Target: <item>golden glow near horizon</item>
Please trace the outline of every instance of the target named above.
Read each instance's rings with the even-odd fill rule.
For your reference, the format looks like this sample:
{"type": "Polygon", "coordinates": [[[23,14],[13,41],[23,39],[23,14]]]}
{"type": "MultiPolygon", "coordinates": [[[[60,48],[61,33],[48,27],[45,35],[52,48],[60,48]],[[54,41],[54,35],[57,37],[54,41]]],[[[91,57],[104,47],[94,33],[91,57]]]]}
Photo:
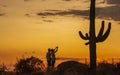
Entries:
{"type": "MultiPolygon", "coordinates": [[[[0,17],[0,62],[4,62],[6,61],[12,63],[10,62],[16,61],[16,57],[20,57],[23,55],[32,55],[33,53],[31,52],[35,52],[34,55],[35,55],[41,58],[44,58],[48,48],[54,48],[55,46],[59,46],[59,50],[57,54],[57,57],[79,57],[83,58],[85,57],[89,57],[89,46],[85,46],[84,43],[87,41],[82,40],[79,36],[78,31],[80,31],[80,30],[85,33],[89,31],[89,20],[84,18],[81,16],[73,16],[69,15],[65,16],[61,16],[59,15],[42,17],[37,15],[37,13],[52,10],[59,10],[63,11],[71,9],[80,10],[78,9],[83,10],[88,9],[89,5],[89,1],[84,2],[84,0],[83,1],[70,1],[70,2],[59,0],[58,1],[54,0],[48,1],[50,0],[41,1],[43,0],[29,0],[25,2],[24,0],[0,0],[0,14],[4,13],[4,15],[0,17]]],[[[107,39],[107,40],[102,43],[98,43],[97,46],[97,54],[98,58],[101,58],[120,57],[120,49],[119,45],[120,39],[119,41],[120,33],[120,25],[118,21],[109,20],[105,20],[106,24],[106,29],[107,27],[108,22],[112,22],[112,29],[110,35],[107,39]]],[[[96,22],[96,31],[98,32],[100,28],[102,19],[97,19],[96,22]]],[[[110,5],[104,4],[99,4],[96,6],[101,7],[105,7],[110,5]]],[[[103,0],[98,0],[98,2],[99,2],[103,0]]]]}

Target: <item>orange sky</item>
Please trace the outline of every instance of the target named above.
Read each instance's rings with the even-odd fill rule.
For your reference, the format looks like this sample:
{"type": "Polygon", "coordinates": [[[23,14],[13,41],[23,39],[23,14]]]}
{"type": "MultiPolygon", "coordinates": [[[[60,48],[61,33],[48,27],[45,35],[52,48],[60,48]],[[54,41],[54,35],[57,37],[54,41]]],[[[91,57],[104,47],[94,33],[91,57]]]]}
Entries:
{"type": "MultiPolygon", "coordinates": [[[[50,0],[41,1],[43,0],[29,0],[26,2],[23,0],[0,0],[0,14],[4,14],[0,16],[0,62],[5,62],[12,63],[17,60],[16,59],[17,57],[21,57],[23,55],[27,56],[34,55],[40,57],[40,58],[44,58],[48,48],[54,48],[55,46],[59,46],[59,50],[57,54],[57,57],[78,57],[80,58],[89,57],[89,46],[85,46],[84,43],[87,41],[82,40],[79,36],[78,31],[80,30],[84,33],[88,32],[89,26],[89,20],[85,18],[81,15],[82,16],[75,15],[75,16],[68,13],[68,15],[63,15],[43,16],[39,16],[36,14],[40,12],[44,13],[47,12],[51,10],[58,11],[74,10],[87,10],[89,6],[89,1],[87,0],[79,1],[81,0],[70,1],[70,2],[59,0],[58,1],[54,0],[48,1],[50,0]]],[[[120,33],[120,24],[119,22],[109,18],[110,19],[104,19],[106,23],[106,29],[107,27],[108,22],[112,22],[112,29],[110,34],[108,38],[102,43],[97,44],[97,57],[101,59],[115,57],[120,57],[120,49],[119,45],[120,39],[119,41],[120,33]]],[[[102,3],[103,0],[98,0],[97,3],[97,7],[101,7],[102,8],[111,6],[105,3],[102,3]]],[[[96,32],[98,32],[100,28],[102,19],[96,19],[96,32]]]]}

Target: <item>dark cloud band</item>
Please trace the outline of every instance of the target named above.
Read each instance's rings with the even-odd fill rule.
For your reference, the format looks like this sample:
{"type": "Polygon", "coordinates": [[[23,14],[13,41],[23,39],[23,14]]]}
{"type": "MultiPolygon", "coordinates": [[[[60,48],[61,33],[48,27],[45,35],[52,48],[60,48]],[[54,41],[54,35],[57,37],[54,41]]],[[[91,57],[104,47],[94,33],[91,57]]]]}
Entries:
{"type": "MultiPolygon", "coordinates": [[[[116,21],[120,21],[120,15],[119,17],[120,8],[119,10],[120,6],[108,6],[110,7],[99,8],[101,7],[97,8],[96,9],[96,17],[102,19],[112,19],[116,21]]],[[[77,10],[71,9],[73,10],[59,11],[61,10],[57,11],[59,10],[55,11],[48,11],[37,13],[38,16],[57,16],[55,15],[64,16],[68,15],[77,16],[83,16],[84,18],[88,18],[89,16],[89,10],[77,10]]]]}
{"type": "Polygon", "coordinates": [[[106,0],[107,4],[112,4],[119,5],[120,4],[120,0],[106,0]]]}
{"type": "Polygon", "coordinates": [[[62,11],[58,10],[60,11],[53,11],[55,12],[51,11],[43,12],[37,13],[37,15],[42,16],[50,16],[61,15],[59,16],[72,15],[77,16],[81,15],[88,16],[89,14],[88,10],[72,10],[62,11]]]}

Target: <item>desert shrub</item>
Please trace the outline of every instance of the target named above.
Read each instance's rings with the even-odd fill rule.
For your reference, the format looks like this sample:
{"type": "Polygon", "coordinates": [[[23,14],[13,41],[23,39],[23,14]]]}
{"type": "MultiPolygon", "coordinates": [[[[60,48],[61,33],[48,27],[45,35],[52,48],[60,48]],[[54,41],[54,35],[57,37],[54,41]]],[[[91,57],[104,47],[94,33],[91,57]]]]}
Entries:
{"type": "Polygon", "coordinates": [[[120,75],[120,63],[117,63],[116,65],[117,75],[120,75]]]}
{"type": "Polygon", "coordinates": [[[13,71],[7,71],[5,75],[15,75],[15,72],[13,71]]]}
{"type": "Polygon", "coordinates": [[[2,64],[0,64],[0,75],[4,75],[5,74],[7,69],[6,65],[2,64]]]}
{"type": "Polygon", "coordinates": [[[115,72],[116,68],[114,64],[106,63],[102,62],[104,63],[99,63],[97,69],[97,75],[115,75],[115,72]]]}
{"type": "Polygon", "coordinates": [[[58,65],[55,72],[52,74],[57,75],[87,75],[88,71],[88,66],[84,64],[80,63],[76,61],[66,61],[68,62],[64,62],[58,65]]]}
{"type": "Polygon", "coordinates": [[[120,70],[120,63],[117,63],[117,69],[120,70]]]}
{"type": "Polygon", "coordinates": [[[19,59],[15,65],[15,72],[20,74],[27,73],[33,73],[37,72],[42,73],[44,69],[44,66],[43,61],[38,58],[31,56],[32,57],[24,58],[19,59]]]}

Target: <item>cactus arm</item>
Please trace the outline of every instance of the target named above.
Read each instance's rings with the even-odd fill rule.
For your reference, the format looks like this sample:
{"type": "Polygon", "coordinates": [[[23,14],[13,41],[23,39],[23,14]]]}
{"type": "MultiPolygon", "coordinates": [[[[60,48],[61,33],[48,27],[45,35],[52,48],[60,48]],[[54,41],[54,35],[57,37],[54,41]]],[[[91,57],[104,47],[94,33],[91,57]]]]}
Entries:
{"type": "Polygon", "coordinates": [[[88,33],[86,33],[86,36],[83,35],[81,31],[79,31],[79,34],[82,39],[87,40],[89,39],[88,33]]]}
{"type": "Polygon", "coordinates": [[[91,42],[87,42],[86,44],[85,42],[85,45],[89,45],[90,43],[91,42]]]}
{"type": "Polygon", "coordinates": [[[86,38],[89,39],[89,36],[87,32],[86,34],[86,38]]]}
{"type": "Polygon", "coordinates": [[[96,38],[96,42],[100,42],[99,41],[102,37],[104,30],[104,21],[102,21],[102,25],[99,33],[97,37],[96,38]]]}
{"type": "Polygon", "coordinates": [[[111,22],[110,24],[109,22],[107,31],[103,34],[102,38],[99,39],[99,42],[103,42],[105,39],[106,41],[106,39],[110,33],[111,27],[111,22]]]}
{"type": "Polygon", "coordinates": [[[102,21],[102,25],[100,31],[98,35],[98,38],[102,37],[104,30],[104,21],[102,21]]]}

